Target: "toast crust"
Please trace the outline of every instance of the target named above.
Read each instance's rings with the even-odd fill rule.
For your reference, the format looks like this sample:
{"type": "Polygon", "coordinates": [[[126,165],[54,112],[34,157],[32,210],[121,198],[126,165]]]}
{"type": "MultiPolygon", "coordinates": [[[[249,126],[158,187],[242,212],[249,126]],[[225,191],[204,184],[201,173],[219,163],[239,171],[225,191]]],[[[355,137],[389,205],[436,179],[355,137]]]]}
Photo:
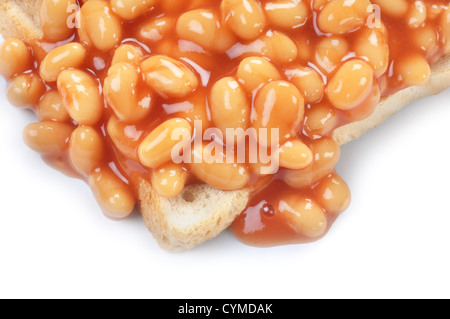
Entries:
{"type": "Polygon", "coordinates": [[[164,198],[158,195],[152,188],[149,182],[142,180],[139,190],[140,207],[145,224],[155,239],[162,248],[169,251],[180,251],[193,248],[204,242],[213,238],[229,227],[236,217],[244,210],[248,203],[250,190],[228,191],[223,191],[215,189],[205,184],[187,186],[179,196],[172,198],[164,198]]]}
{"type": "Polygon", "coordinates": [[[381,100],[372,114],[363,120],[351,123],[336,129],[333,134],[333,138],[338,144],[343,145],[348,143],[358,138],[369,130],[378,126],[384,122],[389,117],[400,111],[404,107],[414,101],[428,96],[435,95],[450,87],[450,55],[449,53],[432,66],[432,70],[430,79],[425,85],[410,87],[402,90],[381,100]]]}
{"type": "MultiPolygon", "coordinates": [[[[250,194],[250,190],[228,191],[223,191],[215,189],[207,185],[189,185],[179,196],[169,199],[158,196],[149,182],[142,180],[140,184],[139,195],[141,212],[146,225],[162,248],[171,251],[179,251],[192,248],[207,240],[214,238],[230,225],[233,221],[245,208],[248,203],[250,194]]],[[[373,114],[366,119],[346,125],[335,130],[333,137],[338,144],[342,145],[358,138],[367,131],[380,125],[390,116],[396,113],[409,103],[421,98],[439,93],[450,86],[450,53],[432,67],[432,73],[430,81],[422,86],[407,88],[383,99],[376,108],[373,114]]],[[[39,21],[38,14],[41,0],[28,1],[16,0],[3,0],[0,4],[0,33],[4,38],[17,37],[29,43],[43,36],[39,21]]]]}
{"type": "Polygon", "coordinates": [[[40,27],[39,18],[39,10],[42,0],[36,0],[26,1],[24,0],[2,0],[0,3],[0,33],[4,38],[15,37],[22,39],[23,41],[30,42],[43,37],[43,33],[40,27]]]}

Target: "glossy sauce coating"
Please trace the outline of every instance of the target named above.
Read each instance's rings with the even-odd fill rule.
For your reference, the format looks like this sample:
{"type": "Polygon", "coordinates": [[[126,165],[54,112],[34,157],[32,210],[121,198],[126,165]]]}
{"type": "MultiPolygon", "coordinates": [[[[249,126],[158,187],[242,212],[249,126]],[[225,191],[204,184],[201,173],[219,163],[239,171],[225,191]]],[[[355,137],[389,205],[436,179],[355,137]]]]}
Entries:
{"type": "MultiPolygon", "coordinates": [[[[18,39],[9,39],[0,47],[0,74],[9,79],[8,97],[13,105],[35,109],[41,122],[29,125],[23,133],[28,145],[42,154],[46,162],[72,176],[84,178],[90,185],[101,207],[109,217],[119,219],[128,217],[137,202],[137,191],[141,178],[150,181],[161,196],[170,197],[178,195],[185,185],[202,182],[224,190],[251,188],[252,196],[248,207],[231,226],[233,233],[244,242],[259,246],[308,242],[322,237],[337,217],[350,204],[350,189],[334,170],[340,155],[339,147],[330,137],[336,127],[362,119],[371,114],[381,98],[408,86],[424,84],[430,76],[430,66],[450,51],[450,12],[448,1],[290,0],[253,0],[105,1],[45,0],[40,13],[45,39],[26,45],[18,39]],[[173,163],[171,151],[180,140],[170,140],[169,136],[176,131],[193,139],[210,128],[218,128],[224,136],[227,129],[278,129],[280,139],[274,143],[272,132],[264,136],[257,132],[259,147],[272,146],[272,152],[279,152],[278,170],[264,171],[262,161],[250,162],[253,150],[245,148],[244,163],[173,163]],[[78,29],[61,26],[66,15],[61,8],[76,4],[83,6],[77,14],[78,29]],[[201,120],[202,133],[194,124],[201,120]]],[[[209,147],[206,143],[193,144],[189,154],[194,160],[209,147]]],[[[224,147],[240,142],[224,138],[214,141],[223,149],[215,155],[225,158],[224,147]]]]}

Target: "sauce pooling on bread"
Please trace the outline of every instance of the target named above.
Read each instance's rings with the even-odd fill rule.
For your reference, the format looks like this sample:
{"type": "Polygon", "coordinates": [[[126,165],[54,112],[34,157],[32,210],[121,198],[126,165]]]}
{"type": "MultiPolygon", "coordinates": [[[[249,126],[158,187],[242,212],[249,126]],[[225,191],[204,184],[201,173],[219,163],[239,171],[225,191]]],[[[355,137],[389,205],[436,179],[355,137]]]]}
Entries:
{"type": "Polygon", "coordinates": [[[46,162],[67,174],[87,180],[106,216],[120,220],[130,215],[138,201],[138,188],[142,179],[150,181],[155,192],[164,197],[177,197],[187,184],[202,183],[227,191],[249,188],[252,194],[248,207],[230,226],[236,237],[249,244],[261,246],[308,242],[322,237],[334,221],[350,204],[350,191],[346,183],[334,170],[340,156],[340,147],[332,138],[333,131],[343,125],[364,119],[372,113],[381,99],[404,88],[427,83],[431,73],[430,66],[450,52],[450,9],[448,1],[308,0],[148,0],[110,1],[43,0],[40,12],[40,20],[44,38],[29,44],[15,38],[7,39],[0,48],[0,74],[9,80],[7,97],[14,106],[33,109],[40,121],[25,127],[24,138],[27,145],[41,154],[46,162]]]}

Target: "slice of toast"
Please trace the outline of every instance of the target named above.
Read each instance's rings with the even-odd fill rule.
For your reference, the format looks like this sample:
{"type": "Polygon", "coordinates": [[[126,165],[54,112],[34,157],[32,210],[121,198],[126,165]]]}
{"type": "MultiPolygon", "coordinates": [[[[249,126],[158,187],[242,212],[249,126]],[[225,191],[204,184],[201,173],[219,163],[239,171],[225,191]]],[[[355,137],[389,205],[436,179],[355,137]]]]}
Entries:
{"type": "Polygon", "coordinates": [[[28,41],[42,38],[43,34],[39,21],[39,11],[42,0],[2,0],[0,3],[0,32],[5,39],[11,37],[17,37],[25,41],[28,41]]]}
{"type": "MultiPolygon", "coordinates": [[[[229,226],[232,222],[244,209],[248,203],[250,192],[246,190],[234,191],[223,191],[215,189],[207,185],[195,185],[187,186],[180,196],[169,199],[158,196],[149,182],[142,180],[139,191],[140,207],[146,225],[162,248],[172,251],[179,251],[192,248],[216,236],[229,226]]],[[[439,93],[450,86],[450,56],[449,54],[432,67],[432,75],[430,81],[422,86],[405,89],[382,100],[373,114],[364,120],[349,124],[337,129],[334,133],[333,137],[338,144],[345,144],[357,138],[370,129],[379,125],[386,119],[413,101],[424,97],[439,93]]],[[[42,37],[38,15],[40,5],[42,0],[1,0],[0,5],[0,32],[4,38],[14,36],[28,42],[42,37]]]]}
{"type": "Polygon", "coordinates": [[[234,220],[245,208],[249,199],[249,190],[244,190],[227,192],[215,189],[205,184],[187,186],[179,196],[170,199],[161,197],[153,191],[149,182],[142,180],[139,195],[141,206],[141,211],[146,225],[162,248],[172,251],[179,251],[192,248],[207,240],[214,238],[224,230],[229,227],[234,220]]]}

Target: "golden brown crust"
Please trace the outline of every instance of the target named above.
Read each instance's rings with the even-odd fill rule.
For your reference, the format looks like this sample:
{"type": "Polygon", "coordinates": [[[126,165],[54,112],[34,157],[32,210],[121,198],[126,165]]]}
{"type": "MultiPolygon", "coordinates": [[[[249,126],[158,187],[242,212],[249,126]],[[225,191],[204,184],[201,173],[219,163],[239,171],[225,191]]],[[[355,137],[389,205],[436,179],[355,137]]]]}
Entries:
{"type": "MultiPolygon", "coordinates": [[[[234,219],[240,214],[247,204],[249,199],[249,190],[227,192],[218,190],[206,185],[192,185],[187,187],[182,194],[172,199],[162,198],[155,193],[149,183],[143,180],[140,187],[139,194],[141,210],[146,225],[162,248],[173,251],[178,251],[192,248],[207,240],[212,239],[229,226],[234,219]]],[[[370,129],[379,125],[387,118],[411,102],[420,98],[438,93],[450,86],[450,55],[446,55],[438,64],[434,65],[431,80],[424,86],[405,89],[381,101],[373,114],[364,120],[343,126],[335,131],[333,137],[340,144],[345,144],[357,138],[370,129]]],[[[0,5],[0,32],[5,38],[15,36],[27,42],[42,38],[42,31],[39,26],[38,15],[41,0],[1,0],[0,5]]]]}
{"type": "Polygon", "coordinates": [[[180,195],[174,198],[164,198],[157,195],[148,182],[143,180],[140,187],[139,194],[141,205],[141,211],[146,225],[162,248],[171,251],[179,251],[189,249],[215,237],[228,227],[245,208],[249,199],[249,190],[231,191],[221,191],[204,184],[187,186],[180,195]]]}
{"type": "Polygon", "coordinates": [[[39,24],[39,8],[42,0],[33,0],[29,1],[21,0],[2,0],[0,3],[0,33],[4,38],[17,37],[27,42],[42,38],[43,34],[39,24]]]}

